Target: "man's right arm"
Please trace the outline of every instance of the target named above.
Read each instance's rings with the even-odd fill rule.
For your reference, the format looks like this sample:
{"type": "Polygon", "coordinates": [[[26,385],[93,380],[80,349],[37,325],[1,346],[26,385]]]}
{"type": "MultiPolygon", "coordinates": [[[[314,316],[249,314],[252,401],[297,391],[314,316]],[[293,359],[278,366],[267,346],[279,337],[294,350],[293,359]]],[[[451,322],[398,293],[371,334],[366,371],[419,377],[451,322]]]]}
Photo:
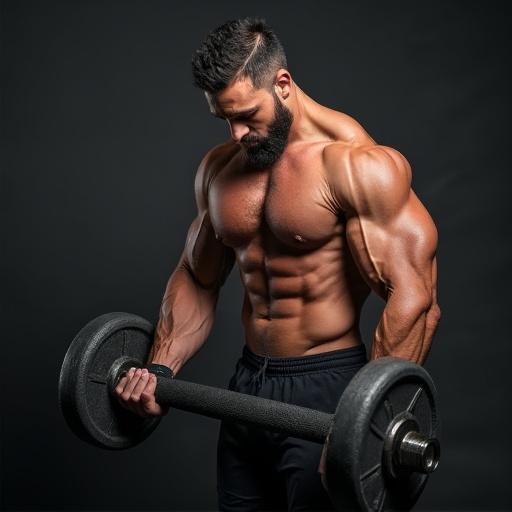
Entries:
{"type": "Polygon", "coordinates": [[[220,288],[227,277],[234,263],[233,252],[216,239],[207,210],[200,213],[190,227],[185,248],[178,265],[169,280],[163,298],[153,346],[147,362],[169,366],[176,375],[182,367],[203,345],[213,325],[215,309],[220,288]]]}
{"type": "MultiPolygon", "coordinates": [[[[216,305],[220,288],[232,269],[235,259],[233,250],[227,247],[217,239],[209,217],[207,197],[207,186],[212,176],[222,163],[222,150],[215,148],[208,153],[199,166],[195,182],[195,194],[198,212],[189,229],[184,250],[176,268],[169,278],[161,305],[159,320],[156,328],[154,342],[147,362],[167,366],[176,375],[187,361],[199,350],[206,340],[213,324],[216,305]]],[[[141,416],[160,415],[166,412],[156,403],[154,395],[156,384],[155,376],[143,369],[131,369],[115,388],[123,406],[141,416]]]]}

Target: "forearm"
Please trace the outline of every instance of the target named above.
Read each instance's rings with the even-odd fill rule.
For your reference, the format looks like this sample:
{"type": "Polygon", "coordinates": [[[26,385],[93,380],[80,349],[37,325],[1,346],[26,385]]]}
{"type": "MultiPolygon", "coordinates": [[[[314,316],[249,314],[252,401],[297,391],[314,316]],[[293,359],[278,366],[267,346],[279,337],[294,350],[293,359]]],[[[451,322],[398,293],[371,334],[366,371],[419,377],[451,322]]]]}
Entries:
{"type": "Polygon", "coordinates": [[[214,321],[214,316],[218,293],[218,289],[207,289],[201,286],[194,278],[187,263],[183,260],[169,279],[161,306],[159,320],[156,328],[153,346],[147,362],[169,366],[176,375],[185,363],[201,348],[208,336],[214,321]]]}
{"type": "Polygon", "coordinates": [[[415,294],[408,290],[404,292],[395,292],[390,295],[375,333],[371,354],[371,360],[384,356],[394,356],[413,361],[419,364],[423,364],[428,354],[440,316],[440,310],[437,302],[415,294]]]}

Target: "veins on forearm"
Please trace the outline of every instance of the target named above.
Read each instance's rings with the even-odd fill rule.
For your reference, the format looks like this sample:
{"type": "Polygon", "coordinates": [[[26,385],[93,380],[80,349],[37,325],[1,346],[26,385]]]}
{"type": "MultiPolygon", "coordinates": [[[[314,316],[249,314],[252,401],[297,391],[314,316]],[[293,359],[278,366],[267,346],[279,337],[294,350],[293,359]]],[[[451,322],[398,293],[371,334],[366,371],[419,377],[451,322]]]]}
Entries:
{"type": "Polygon", "coordinates": [[[376,329],[372,349],[372,359],[384,356],[392,356],[404,358],[421,364],[426,357],[431,341],[431,336],[428,336],[427,323],[427,316],[430,309],[430,305],[417,305],[413,308],[409,305],[400,308],[400,304],[388,302],[383,312],[382,317],[376,329]],[[407,306],[408,312],[402,311],[407,306]]]}

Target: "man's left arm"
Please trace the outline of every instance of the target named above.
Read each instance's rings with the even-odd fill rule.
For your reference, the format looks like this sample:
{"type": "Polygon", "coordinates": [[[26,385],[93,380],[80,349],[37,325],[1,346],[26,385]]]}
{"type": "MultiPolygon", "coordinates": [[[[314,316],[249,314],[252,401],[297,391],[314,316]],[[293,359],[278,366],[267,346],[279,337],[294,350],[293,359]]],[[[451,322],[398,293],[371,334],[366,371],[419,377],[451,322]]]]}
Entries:
{"type": "Polygon", "coordinates": [[[398,151],[382,146],[368,146],[349,150],[335,149],[327,153],[326,164],[333,181],[333,190],[338,205],[346,217],[347,240],[351,251],[361,273],[370,287],[387,301],[375,333],[371,354],[372,359],[388,355],[399,357],[422,364],[427,357],[440,314],[436,293],[437,272],[435,255],[437,246],[437,231],[430,215],[411,189],[411,170],[407,161],[398,151]]]}

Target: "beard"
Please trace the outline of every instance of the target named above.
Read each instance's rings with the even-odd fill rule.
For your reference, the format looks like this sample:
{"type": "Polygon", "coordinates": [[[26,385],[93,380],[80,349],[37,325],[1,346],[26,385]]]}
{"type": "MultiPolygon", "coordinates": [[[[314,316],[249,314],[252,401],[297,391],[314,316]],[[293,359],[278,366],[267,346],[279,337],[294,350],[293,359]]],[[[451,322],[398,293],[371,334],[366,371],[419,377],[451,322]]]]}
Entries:
{"type": "Polygon", "coordinates": [[[274,93],[274,118],[268,129],[268,136],[244,136],[241,141],[248,163],[253,169],[262,169],[270,167],[280,158],[287,144],[290,128],[293,121],[293,115],[289,109],[283,105],[274,93]]]}

